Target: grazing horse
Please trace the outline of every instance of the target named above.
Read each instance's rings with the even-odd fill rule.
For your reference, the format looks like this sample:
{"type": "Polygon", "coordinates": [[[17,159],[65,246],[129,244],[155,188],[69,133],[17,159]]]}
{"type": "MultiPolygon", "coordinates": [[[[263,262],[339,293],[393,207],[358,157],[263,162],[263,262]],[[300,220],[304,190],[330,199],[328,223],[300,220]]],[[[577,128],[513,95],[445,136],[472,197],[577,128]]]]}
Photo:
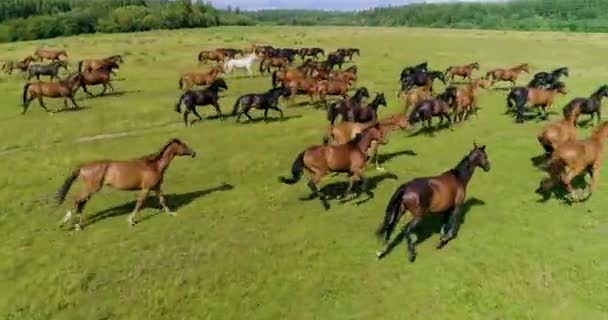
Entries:
{"type": "Polygon", "coordinates": [[[444,116],[448,121],[448,126],[452,126],[452,121],[450,117],[450,107],[456,98],[456,89],[453,87],[448,87],[445,92],[436,97],[423,100],[417,103],[412,111],[409,115],[409,122],[412,126],[421,121],[426,121],[425,127],[428,128],[432,126],[432,117],[439,116],[440,120],[439,125],[443,122],[444,116]]]}
{"type": "Polygon", "coordinates": [[[566,187],[571,201],[575,201],[579,199],[575,193],[571,183],[573,179],[582,173],[589,173],[592,178],[590,189],[587,197],[596,191],[603,155],[604,144],[608,135],[608,122],[603,122],[595,128],[591,136],[587,139],[570,141],[560,144],[553,152],[548,164],[549,177],[542,180],[539,187],[536,192],[543,195],[546,200],[550,197],[550,190],[556,185],[561,182],[566,187]]]}
{"type": "Polygon", "coordinates": [[[423,71],[419,72],[416,72],[405,77],[401,83],[401,87],[397,94],[398,97],[402,92],[407,92],[414,87],[423,87],[429,90],[433,95],[433,84],[436,79],[439,79],[442,83],[446,84],[443,72],[439,71],[423,71]]]}
{"type": "Polygon", "coordinates": [[[32,62],[36,60],[37,59],[31,56],[29,56],[24,59],[20,61],[7,61],[2,65],[2,69],[5,73],[10,75],[14,69],[17,69],[23,72],[27,71],[28,68],[31,63],[32,62]]]}
{"type": "Polygon", "coordinates": [[[321,56],[325,56],[325,51],[321,48],[315,47],[313,48],[302,48],[299,50],[299,54],[303,60],[307,57],[312,57],[317,60],[319,54],[321,54],[321,56]]]}
{"type": "Polygon", "coordinates": [[[411,213],[412,219],[404,226],[403,234],[407,242],[408,255],[411,263],[416,257],[415,244],[411,237],[411,233],[422,220],[426,214],[435,214],[443,216],[443,223],[440,233],[440,241],[436,248],[441,248],[456,237],[462,222],[462,209],[466,196],[467,186],[473,175],[476,167],[480,167],[487,173],[490,169],[490,164],[486,151],[486,145],[479,147],[474,143],[473,149],[454,168],[436,176],[415,178],[399,186],[390,199],[386,209],[383,221],[376,232],[376,236],[384,238],[385,247],[375,252],[379,260],[387,253],[388,245],[391,235],[406,210],[411,213]]]}
{"type": "Polygon", "coordinates": [[[453,116],[454,122],[460,122],[467,118],[468,115],[472,113],[476,113],[477,109],[477,100],[476,93],[477,89],[482,88],[486,88],[486,80],[480,78],[476,79],[472,79],[470,84],[466,86],[462,87],[458,87],[456,90],[456,99],[454,100],[453,111],[453,116]]]}
{"type": "Polygon", "coordinates": [[[259,70],[261,74],[264,74],[264,71],[271,73],[271,67],[275,68],[279,70],[282,69],[286,69],[289,65],[289,61],[287,58],[281,57],[264,57],[261,61],[259,65],[259,70]]]}
{"type": "Polygon", "coordinates": [[[597,114],[598,118],[598,124],[601,120],[601,101],[603,97],[608,97],[608,85],[603,85],[595,91],[589,98],[579,97],[573,99],[563,108],[563,113],[566,118],[571,112],[576,112],[575,126],[578,120],[578,116],[581,114],[587,114],[591,115],[591,121],[593,121],[594,115],[597,114]]]}
{"type": "Polygon", "coordinates": [[[101,59],[87,59],[79,61],[78,66],[78,70],[82,72],[90,71],[94,71],[98,70],[102,68],[106,68],[110,65],[117,65],[125,62],[124,61],[121,55],[114,55],[101,59]]]}
{"type": "Polygon", "coordinates": [[[113,93],[114,89],[110,81],[111,81],[110,73],[113,68],[120,68],[117,64],[113,62],[109,62],[108,65],[94,71],[89,71],[81,72],[83,79],[82,87],[84,92],[92,97],[94,95],[87,90],[87,85],[103,85],[103,91],[98,95],[102,96],[106,93],[108,86],[113,93]]]}
{"type": "Polygon", "coordinates": [[[349,113],[354,109],[360,106],[363,98],[369,98],[369,93],[366,87],[362,87],[357,90],[353,96],[336,102],[330,105],[327,112],[328,118],[332,126],[334,124],[336,119],[338,115],[341,115],[342,121],[346,121],[350,118],[349,113]]]}
{"type": "Polygon", "coordinates": [[[539,72],[534,75],[533,79],[529,82],[528,87],[547,87],[551,86],[559,81],[562,75],[568,77],[569,75],[569,71],[567,67],[561,67],[549,72],[539,72]]]}
{"type": "Polygon", "coordinates": [[[199,63],[203,63],[205,64],[209,61],[215,61],[218,63],[223,63],[227,57],[227,55],[222,51],[215,49],[217,50],[206,50],[199,52],[198,57],[198,58],[199,63]]]}
{"type": "Polygon", "coordinates": [[[46,59],[54,61],[61,60],[65,60],[68,56],[65,50],[64,49],[52,48],[39,48],[33,53],[33,57],[37,58],[40,61],[44,61],[42,60],[46,59]]]}
{"type": "MultiPolygon", "coordinates": [[[[547,110],[551,108],[557,93],[566,94],[565,85],[561,82],[557,82],[547,89],[541,88],[533,88],[519,87],[513,88],[507,97],[507,105],[509,109],[515,107],[516,115],[516,120],[520,123],[524,121],[524,112],[526,105],[529,107],[541,107],[545,119],[548,117],[547,110]]],[[[541,112],[539,108],[539,114],[541,112]]]]}
{"type": "Polygon", "coordinates": [[[50,76],[51,83],[55,79],[53,78],[58,78],[59,72],[61,68],[68,70],[67,64],[64,61],[59,60],[51,62],[49,65],[31,64],[29,65],[27,71],[28,73],[27,77],[27,81],[34,77],[38,80],[40,80],[40,76],[43,75],[50,76]]]}
{"type": "Polygon", "coordinates": [[[28,83],[24,86],[22,98],[23,106],[22,114],[25,114],[30,104],[34,99],[38,100],[39,104],[45,111],[49,111],[44,104],[43,97],[56,98],[64,98],[64,109],[68,108],[67,100],[69,99],[75,108],[80,108],[74,100],[74,95],[76,91],[82,84],[84,80],[82,75],[78,72],[72,74],[64,80],[60,80],[56,82],[44,82],[28,83]]]}
{"type": "Polygon", "coordinates": [[[521,64],[514,67],[505,69],[501,68],[494,69],[487,72],[485,78],[487,80],[492,79],[490,86],[493,86],[495,82],[500,81],[507,81],[511,82],[512,86],[515,86],[517,78],[521,72],[529,73],[529,69],[528,64],[521,64]]]}
{"type": "Polygon", "coordinates": [[[160,204],[169,215],[177,215],[167,205],[161,190],[164,174],[175,156],[190,156],[194,158],[196,154],[188,145],[177,139],[172,139],[161,148],[159,152],[142,157],[126,161],[112,160],[98,160],[85,163],[77,167],[64,182],[57,193],[56,198],[58,205],[63,203],[70,188],[76,179],[80,178],[84,184],[84,188],[74,201],[74,207],[67,212],[61,223],[60,227],[72,220],[72,213],[74,209],[79,217],[79,223],[75,224],[75,229],[79,230],[83,227],[84,219],[82,212],[86,204],[94,194],[99,192],[106,184],[118,190],[133,191],[138,191],[137,201],[134,209],[127,219],[128,225],[136,225],[134,219],[150,191],[154,191],[158,197],[160,204]]]}
{"type": "Polygon", "coordinates": [[[400,76],[400,80],[399,82],[401,83],[409,76],[415,73],[426,72],[428,71],[428,64],[427,62],[423,62],[419,64],[414,66],[408,66],[403,69],[402,70],[400,76]]]}
{"type": "Polygon", "coordinates": [[[224,63],[224,71],[226,74],[230,74],[234,68],[239,69],[246,70],[250,76],[253,75],[252,70],[252,65],[256,62],[258,58],[256,54],[253,53],[243,58],[237,59],[231,59],[224,63]]]}
{"type": "Polygon", "coordinates": [[[459,76],[463,78],[465,81],[468,77],[470,81],[472,79],[471,78],[473,70],[479,70],[480,66],[477,62],[472,63],[467,65],[453,66],[448,67],[445,72],[445,77],[446,81],[451,81],[453,80],[455,76],[459,76]]]}
{"type": "MultiPolygon", "coordinates": [[[[181,106],[183,103],[185,107],[184,116],[184,123],[187,128],[188,124],[188,116],[191,111],[196,116],[197,116],[199,120],[203,120],[196,110],[196,106],[200,106],[213,105],[220,119],[222,119],[222,115],[220,106],[218,102],[219,98],[219,91],[222,89],[228,90],[226,82],[221,78],[217,78],[207,88],[200,90],[187,90],[181,95],[175,107],[176,112],[181,113],[181,106]]],[[[190,126],[192,126],[191,122],[190,126]]]]}
{"type": "Polygon", "coordinates": [[[376,120],[378,118],[377,111],[380,105],[387,107],[387,104],[385,98],[384,93],[376,93],[375,98],[370,103],[365,106],[357,106],[349,112],[346,121],[365,122],[376,120]]]}
{"type": "Polygon", "coordinates": [[[220,65],[215,65],[209,72],[205,73],[195,72],[191,72],[183,74],[179,81],[179,88],[187,90],[191,89],[194,85],[201,86],[207,86],[211,84],[223,71],[223,67],[220,65]]]}
{"type": "MultiPolygon", "coordinates": [[[[351,177],[350,182],[343,197],[349,195],[355,183],[361,181],[363,185],[363,173],[365,169],[368,158],[367,152],[374,141],[378,142],[382,142],[384,138],[378,126],[374,126],[362,133],[358,134],[355,138],[344,144],[333,146],[327,144],[327,139],[323,145],[316,145],[307,148],[296,157],[291,169],[292,177],[288,178],[281,176],[280,181],[286,184],[294,184],[300,180],[304,168],[313,175],[307,184],[313,193],[311,196],[317,195],[326,211],[330,207],[325,197],[318,189],[317,185],[325,175],[331,172],[347,172],[351,177]]],[[[356,195],[360,194],[359,190],[356,195]]]]}
{"type": "Polygon", "coordinates": [[[267,121],[269,110],[277,110],[280,114],[280,120],[283,120],[283,111],[278,106],[278,101],[280,97],[285,97],[290,93],[287,89],[283,87],[275,88],[261,94],[248,94],[240,96],[236,101],[231,115],[236,116],[236,122],[238,123],[242,114],[245,114],[249,120],[253,120],[248,112],[252,107],[260,110],[264,110],[264,121],[267,121]],[[240,112],[238,107],[242,108],[240,112]]]}
{"type": "Polygon", "coordinates": [[[569,114],[567,118],[551,123],[545,126],[538,135],[537,139],[545,151],[545,155],[549,158],[557,147],[563,143],[576,140],[576,130],[575,123],[577,116],[578,109],[576,111],[569,114]]]}

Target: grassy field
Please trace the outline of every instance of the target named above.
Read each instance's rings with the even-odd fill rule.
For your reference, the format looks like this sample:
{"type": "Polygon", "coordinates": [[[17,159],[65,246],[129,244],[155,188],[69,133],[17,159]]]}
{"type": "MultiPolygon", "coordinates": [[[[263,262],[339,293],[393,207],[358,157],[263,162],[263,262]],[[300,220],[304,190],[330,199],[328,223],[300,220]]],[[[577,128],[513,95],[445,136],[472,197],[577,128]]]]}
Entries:
{"type": "MultiPolygon", "coordinates": [[[[296,154],[309,145],[320,143],[327,124],[324,112],[307,106],[284,108],[288,121],[237,125],[232,118],[225,121],[208,120],[186,129],[173,107],[180,93],[177,84],[179,73],[197,68],[196,53],[201,49],[222,46],[246,47],[255,42],[280,46],[361,47],[362,56],[355,59],[360,71],[360,85],[386,94],[390,107],[381,109],[381,116],[401,110],[402,104],[396,97],[398,75],[402,67],[428,60],[432,69],[478,61],[482,70],[528,62],[533,72],[566,65],[572,69],[566,81],[570,94],[557,98],[555,120],[569,98],[588,95],[606,80],[608,35],[459,31],[392,28],[308,28],[260,27],[256,28],[229,28],[116,35],[97,35],[0,45],[1,58],[23,57],[42,44],[66,47],[73,67],[80,58],[122,54],[126,61],[114,85],[119,94],[90,100],[78,95],[83,111],[46,114],[34,102],[24,117],[19,106],[24,80],[18,75],[0,76],[0,170],[0,294],[0,319],[501,319],[608,319],[608,225],[605,171],[600,178],[599,191],[589,201],[571,206],[555,199],[542,203],[534,191],[543,175],[529,160],[542,151],[535,138],[542,123],[533,120],[519,126],[504,114],[505,91],[486,91],[481,94],[479,115],[450,131],[412,137],[399,131],[391,136],[390,144],[381,149],[387,174],[369,168],[365,175],[373,181],[375,198],[360,206],[332,201],[332,209],[325,213],[318,201],[298,200],[309,193],[304,181],[292,187],[278,183],[277,176],[287,175],[296,154]],[[389,197],[398,185],[413,177],[437,174],[454,166],[470,149],[474,140],[486,144],[492,171],[476,173],[468,188],[469,208],[458,238],[441,251],[434,250],[439,230],[435,219],[428,219],[418,231],[418,260],[409,264],[404,243],[380,262],[373,255],[379,244],[374,236],[389,197]],[[80,162],[103,158],[125,159],[154,152],[173,136],[184,140],[198,152],[197,158],[177,158],[165,176],[164,190],[170,205],[179,210],[176,218],[161,213],[154,198],[142,212],[138,226],[128,227],[126,219],[134,204],[135,194],[107,189],[96,195],[85,209],[90,222],[82,232],[59,230],[58,223],[67,208],[56,208],[51,199],[63,180],[80,162]]],[[[230,89],[220,102],[226,114],[239,94],[264,91],[271,85],[268,77],[247,78],[238,73],[226,78],[230,89]]],[[[325,190],[345,188],[344,177],[324,179],[325,190]]],[[[57,109],[62,101],[47,100],[47,105],[57,109]]],[[[588,136],[589,128],[580,130],[580,137],[588,136]]],[[[212,108],[205,108],[204,115],[214,115],[212,108]]]]}

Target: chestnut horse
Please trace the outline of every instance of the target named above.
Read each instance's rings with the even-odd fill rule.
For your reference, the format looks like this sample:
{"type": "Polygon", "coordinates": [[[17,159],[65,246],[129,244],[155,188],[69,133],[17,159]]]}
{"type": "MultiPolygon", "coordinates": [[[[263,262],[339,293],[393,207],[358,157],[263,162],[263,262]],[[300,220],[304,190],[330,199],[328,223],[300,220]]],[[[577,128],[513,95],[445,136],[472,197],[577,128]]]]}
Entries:
{"type": "Polygon", "coordinates": [[[101,59],[87,59],[79,61],[78,66],[78,70],[84,72],[89,71],[93,71],[98,70],[105,67],[106,69],[110,65],[117,65],[123,63],[124,61],[121,55],[114,55],[101,59]]]}
{"type": "Polygon", "coordinates": [[[271,67],[275,68],[279,70],[282,69],[286,69],[289,65],[289,61],[287,58],[281,57],[267,57],[263,58],[259,65],[259,70],[262,75],[265,71],[270,72],[271,71],[271,67]]]}
{"type": "Polygon", "coordinates": [[[77,167],[65,181],[60,188],[56,196],[56,200],[59,205],[63,203],[70,188],[76,179],[80,178],[84,184],[84,190],[76,197],[73,208],[68,210],[59,227],[71,221],[74,208],[79,218],[79,223],[75,224],[75,229],[79,230],[83,227],[84,219],[82,212],[86,204],[94,194],[99,192],[106,184],[118,190],[133,191],[138,191],[137,201],[134,209],[127,219],[128,225],[136,225],[134,218],[150,191],[154,191],[158,197],[160,204],[169,215],[177,215],[167,205],[161,190],[164,174],[175,156],[190,156],[194,158],[196,153],[187,145],[178,139],[172,139],[163,146],[160,151],[146,156],[127,161],[109,160],[98,160],[85,163],[77,167]]]}
{"type": "Polygon", "coordinates": [[[42,60],[46,59],[54,61],[61,60],[65,60],[68,56],[65,50],[64,49],[52,48],[40,48],[34,51],[33,57],[37,58],[40,61],[44,61],[42,60]]]}
{"type": "Polygon", "coordinates": [[[576,133],[575,122],[578,115],[578,110],[570,113],[567,118],[551,123],[545,126],[538,135],[537,139],[545,151],[545,155],[549,158],[557,147],[563,143],[576,140],[576,133]]]}
{"type": "Polygon", "coordinates": [[[114,89],[110,81],[111,81],[110,73],[113,68],[118,68],[117,64],[113,62],[109,62],[109,63],[101,68],[94,71],[89,71],[81,72],[83,79],[82,85],[83,91],[91,97],[94,95],[87,90],[87,85],[102,85],[104,90],[98,95],[103,96],[106,92],[109,86],[113,93],[114,89]]]}
{"type": "Polygon", "coordinates": [[[376,252],[377,258],[381,259],[387,252],[389,240],[393,231],[406,210],[410,212],[412,216],[411,220],[404,226],[403,234],[407,242],[408,255],[411,263],[416,257],[415,244],[411,237],[411,233],[422,220],[426,214],[432,214],[443,215],[443,223],[440,233],[440,241],[436,248],[441,248],[456,237],[462,221],[462,207],[466,197],[467,186],[474,173],[476,167],[480,167],[487,173],[490,169],[490,164],[486,151],[486,145],[479,147],[474,143],[474,148],[452,169],[437,176],[416,178],[409,181],[399,186],[390,199],[386,209],[384,218],[382,223],[376,232],[376,236],[384,238],[385,247],[376,252]]]}
{"type": "Polygon", "coordinates": [[[470,81],[471,79],[472,81],[471,77],[473,70],[479,70],[480,66],[477,62],[472,63],[467,65],[453,66],[448,67],[445,72],[445,77],[446,81],[452,81],[456,75],[457,76],[462,77],[465,81],[468,77],[470,81]]]}
{"type": "Polygon", "coordinates": [[[318,82],[316,89],[321,102],[327,103],[326,98],[328,95],[333,96],[340,96],[344,99],[348,98],[349,83],[347,81],[337,80],[322,80],[318,82]]]}
{"type": "MultiPolygon", "coordinates": [[[[542,108],[543,117],[545,120],[548,116],[548,110],[550,110],[557,94],[566,94],[565,86],[563,82],[558,81],[546,89],[541,87],[537,88],[533,87],[528,88],[524,87],[519,87],[513,88],[507,97],[507,107],[512,108],[515,106],[516,118],[518,122],[523,122],[524,112],[525,106],[532,107],[538,107],[542,108]]],[[[539,115],[542,110],[539,109],[539,115]]]]}
{"type": "Polygon", "coordinates": [[[218,63],[222,63],[226,60],[227,56],[223,51],[219,50],[206,50],[199,52],[198,57],[199,64],[200,63],[205,63],[205,64],[209,61],[215,61],[218,63]]]}
{"type": "Polygon", "coordinates": [[[311,104],[314,100],[314,96],[318,93],[317,87],[319,83],[318,79],[310,78],[300,78],[284,82],[284,87],[288,90],[289,94],[289,102],[292,106],[295,102],[295,98],[298,93],[307,94],[310,98],[311,104]]]}
{"type": "Polygon", "coordinates": [[[591,114],[591,121],[593,121],[594,115],[597,114],[598,118],[598,124],[601,120],[601,101],[603,97],[608,97],[608,85],[603,85],[595,91],[589,98],[579,97],[573,99],[564,107],[563,112],[565,117],[568,117],[568,114],[575,112],[577,113],[577,118],[575,121],[575,126],[578,119],[579,114],[591,114]]]}
{"type": "Polygon", "coordinates": [[[454,122],[460,122],[467,118],[468,115],[476,112],[478,107],[477,102],[476,91],[480,88],[486,88],[486,80],[480,78],[478,79],[471,79],[471,83],[469,85],[462,87],[458,87],[456,90],[456,98],[454,101],[453,112],[453,116],[454,122]]]}
{"type": "Polygon", "coordinates": [[[339,80],[348,82],[349,84],[352,82],[357,82],[357,66],[354,65],[344,70],[337,70],[331,71],[330,75],[329,73],[329,78],[333,80],[339,80]]]}
{"type": "Polygon", "coordinates": [[[223,67],[220,65],[215,65],[210,71],[206,73],[196,72],[190,72],[183,74],[179,81],[179,88],[187,90],[191,89],[194,85],[201,86],[207,86],[211,84],[223,71],[223,67]]]}
{"type": "Polygon", "coordinates": [[[295,69],[287,69],[274,71],[272,74],[272,86],[275,87],[279,84],[282,83],[284,86],[286,82],[294,80],[303,78],[305,77],[305,73],[301,70],[297,68],[295,69]]]}
{"type": "MultiPolygon", "coordinates": [[[[344,194],[344,198],[349,195],[355,183],[363,180],[363,173],[365,169],[368,158],[367,153],[373,141],[383,141],[384,138],[378,126],[375,126],[358,135],[347,143],[335,146],[327,145],[327,139],[323,145],[316,145],[307,148],[296,157],[291,169],[292,177],[288,178],[281,176],[280,181],[286,184],[294,184],[300,180],[304,169],[310,172],[312,176],[308,183],[309,188],[314,192],[311,196],[317,195],[326,211],[330,207],[325,196],[318,190],[317,185],[325,175],[331,172],[347,172],[351,177],[350,182],[344,194]]],[[[360,194],[359,190],[356,195],[360,194]]]]}
{"type": "Polygon", "coordinates": [[[68,99],[71,101],[74,107],[79,108],[74,99],[75,92],[82,84],[84,80],[82,75],[78,72],[74,73],[64,80],[60,80],[56,82],[42,82],[28,83],[24,86],[22,98],[23,106],[22,114],[25,114],[30,104],[34,99],[38,100],[39,104],[45,111],[49,111],[44,104],[43,97],[56,98],[64,98],[64,109],[68,109],[68,99]]]}
{"type": "Polygon", "coordinates": [[[521,64],[514,67],[505,69],[501,68],[494,69],[487,72],[485,78],[486,80],[492,79],[490,86],[493,86],[495,82],[500,81],[507,81],[511,82],[512,86],[515,86],[518,77],[521,72],[529,73],[529,69],[528,64],[521,64]]]}
{"type": "Polygon", "coordinates": [[[550,190],[556,185],[561,182],[567,188],[569,200],[574,201],[578,200],[570,181],[582,173],[590,173],[592,180],[588,196],[596,190],[602,161],[604,144],[608,135],[608,122],[603,122],[595,128],[591,136],[587,139],[570,141],[560,144],[553,152],[548,164],[550,176],[542,181],[536,192],[542,194],[546,200],[550,197],[550,190]]]}

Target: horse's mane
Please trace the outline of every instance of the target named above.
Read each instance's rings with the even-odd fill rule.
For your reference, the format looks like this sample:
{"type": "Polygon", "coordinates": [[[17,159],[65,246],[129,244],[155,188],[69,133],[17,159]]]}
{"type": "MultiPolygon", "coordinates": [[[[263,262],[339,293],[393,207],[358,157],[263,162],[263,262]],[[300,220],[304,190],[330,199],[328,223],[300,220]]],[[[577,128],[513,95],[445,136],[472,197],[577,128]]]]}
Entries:
{"type": "Polygon", "coordinates": [[[157,152],[146,155],[136,159],[139,160],[143,160],[149,162],[154,162],[159,160],[167,149],[174,143],[180,143],[181,145],[181,141],[178,139],[174,138],[167,143],[157,152]]]}
{"type": "Polygon", "coordinates": [[[464,170],[469,170],[469,163],[471,158],[473,154],[477,149],[474,149],[474,150],[470,152],[465,156],[462,159],[456,166],[448,171],[448,172],[452,173],[458,177],[463,177],[466,171],[464,170]]]}

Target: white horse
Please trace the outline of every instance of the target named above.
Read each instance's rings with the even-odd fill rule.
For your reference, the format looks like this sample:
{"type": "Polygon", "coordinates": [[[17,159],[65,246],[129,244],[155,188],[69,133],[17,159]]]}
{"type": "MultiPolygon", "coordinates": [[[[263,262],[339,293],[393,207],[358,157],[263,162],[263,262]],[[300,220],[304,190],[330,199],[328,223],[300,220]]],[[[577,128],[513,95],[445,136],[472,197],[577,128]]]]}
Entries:
{"type": "Polygon", "coordinates": [[[227,74],[231,73],[234,68],[239,69],[246,69],[249,75],[252,76],[252,65],[258,60],[258,56],[254,53],[252,53],[244,58],[236,59],[231,59],[224,64],[224,73],[227,74]]]}

